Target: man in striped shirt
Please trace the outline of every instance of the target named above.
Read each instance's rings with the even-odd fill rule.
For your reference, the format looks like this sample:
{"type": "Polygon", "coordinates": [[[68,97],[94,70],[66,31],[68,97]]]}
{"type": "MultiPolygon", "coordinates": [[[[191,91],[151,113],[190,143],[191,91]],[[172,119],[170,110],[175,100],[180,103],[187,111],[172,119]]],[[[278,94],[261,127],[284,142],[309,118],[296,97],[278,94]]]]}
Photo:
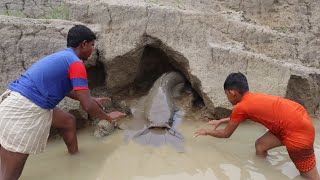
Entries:
{"type": "Polygon", "coordinates": [[[125,116],[125,114],[117,111],[109,113],[105,113],[101,108],[101,102],[111,100],[110,98],[95,98],[91,96],[88,86],[87,75],[85,67],[83,63],[80,59],[87,60],[92,53],[96,36],[90,29],[82,25],[76,25],[69,30],[67,40],[67,48],[63,50],[47,56],[34,64],[16,80],[10,83],[7,91],[0,96],[0,153],[1,163],[0,180],[14,180],[19,178],[29,154],[34,154],[42,152],[45,147],[51,126],[58,128],[61,134],[70,154],[74,154],[78,152],[78,147],[76,133],[76,125],[75,116],[63,111],[55,106],[66,96],[78,100],[85,111],[101,120],[105,119],[109,121],[125,116]]]}

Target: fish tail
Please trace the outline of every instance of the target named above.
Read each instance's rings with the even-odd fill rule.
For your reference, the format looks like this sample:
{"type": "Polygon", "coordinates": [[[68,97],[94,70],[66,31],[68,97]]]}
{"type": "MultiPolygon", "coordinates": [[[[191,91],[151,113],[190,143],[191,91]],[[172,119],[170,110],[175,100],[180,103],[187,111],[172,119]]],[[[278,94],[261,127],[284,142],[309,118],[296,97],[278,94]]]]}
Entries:
{"type": "Polygon", "coordinates": [[[153,125],[149,125],[135,135],[132,137],[137,137],[145,134],[149,132],[149,131],[152,126],[153,125]]]}
{"type": "Polygon", "coordinates": [[[168,128],[168,132],[167,130],[168,133],[181,139],[184,139],[183,135],[177,131],[177,130],[170,126],[169,127],[169,123],[166,127],[168,128]]]}

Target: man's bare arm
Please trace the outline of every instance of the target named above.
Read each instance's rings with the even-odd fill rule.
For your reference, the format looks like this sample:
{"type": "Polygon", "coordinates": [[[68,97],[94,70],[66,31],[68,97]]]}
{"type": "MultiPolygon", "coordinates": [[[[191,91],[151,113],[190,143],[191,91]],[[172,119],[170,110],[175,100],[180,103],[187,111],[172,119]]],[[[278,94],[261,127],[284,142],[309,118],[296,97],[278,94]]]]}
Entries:
{"type": "Polygon", "coordinates": [[[73,90],[66,96],[68,97],[75,100],[78,100],[74,90],[73,90]]]}
{"type": "Polygon", "coordinates": [[[109,121],[110,122],[114,119],[119,118],[125,116],[125,114],[117,111],[109,113],[105,113],[101,107],[98,103],[91,95],[89,90],[76,90],[78,91],[74,91],[75,98],[80,101],[80,103],[83,109],[89,114],[101,120],[104,119],[109,121]]]}

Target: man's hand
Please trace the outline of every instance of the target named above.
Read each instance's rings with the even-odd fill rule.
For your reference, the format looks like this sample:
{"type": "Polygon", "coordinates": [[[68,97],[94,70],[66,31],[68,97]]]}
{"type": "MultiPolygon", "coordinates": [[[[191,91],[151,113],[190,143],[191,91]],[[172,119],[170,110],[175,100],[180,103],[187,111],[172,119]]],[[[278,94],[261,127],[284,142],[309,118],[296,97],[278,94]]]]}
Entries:
{"type": "Polygon", "coordinates": [[[105,109],[102,103],[105,102],[113,100],[112,99],[108,97],[104,97],[100,98],[92,98],[96,101],[94,102],[98,102],[97,103],[101,109],[105,110],[105,109]]]}
{"type": "Polygon", "coordinates": [[[95,96],[94,100],[95,98],[95,101],[103,103],[104,102],[110,101],[113,100],[109,97],[105,97],[97,98],[95,96]]]}
{"type": "Polygon", "coordinates": [[[119,118],[127,116],[125,115],[127,114],[118,111],[115,111],[108,113],[109,118],[112,120],[118,119],[119,118]]]}
{"type": "Polygon", "coordinates": [[[194,133],[194,137],[202,136],[206,136],[208,132],[208,130],[206,129],[200,128],[202,129],[197,129],[194,133]]]}

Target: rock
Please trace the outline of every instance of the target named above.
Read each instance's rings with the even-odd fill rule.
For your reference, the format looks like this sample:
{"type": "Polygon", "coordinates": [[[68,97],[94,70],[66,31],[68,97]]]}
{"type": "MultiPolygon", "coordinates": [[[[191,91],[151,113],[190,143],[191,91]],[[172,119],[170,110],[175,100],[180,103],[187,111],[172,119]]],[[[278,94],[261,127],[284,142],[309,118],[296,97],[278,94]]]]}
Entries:
{"type": "Polygon", "coordinates": [[[117,128],[121,130],[125,130],[128,129],[128,122],[130,121],[130,117],[129,116],[125,116],[127,117],[124,117],[116,121],[115,126],[117,128]]]}
{"type": "Polygon", "coordinates": [[[88,125],[88,115],[82,108],[79,101],[71,99],[67,97],[65,98],[56,106],[63,110],[72,114],[76,118],[76,122],[77,128],[78,129],[85,127],[88,125]]]}
{"type": "Polygon", "coordinates": [[[109,122],[110,121],[105,120],[101,120],[96,126],[96,128],[94,132],[94,136],[97,137],[103,137],[111,134],[114,130],[114,125],[109,122]]]}

